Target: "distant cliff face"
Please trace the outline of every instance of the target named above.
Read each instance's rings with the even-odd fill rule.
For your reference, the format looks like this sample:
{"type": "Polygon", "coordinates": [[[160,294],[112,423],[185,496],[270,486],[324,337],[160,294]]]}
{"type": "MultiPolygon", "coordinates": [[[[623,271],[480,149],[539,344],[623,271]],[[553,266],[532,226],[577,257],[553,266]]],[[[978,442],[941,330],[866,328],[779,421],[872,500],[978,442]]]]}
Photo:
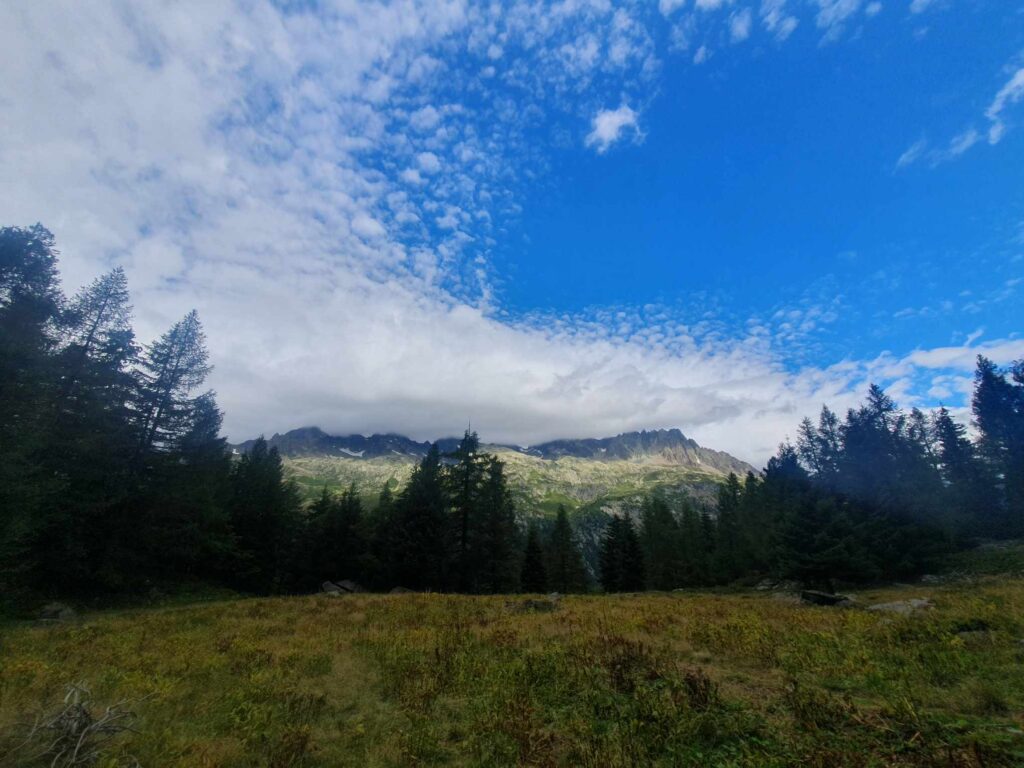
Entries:
{"type": "MultiPolygon", "coordinates": [[[[704,448],[675,429],[627,433],[603,439],[557,440],[529,447],[484,444],[483,449],[497,454],[505,463],[512,488],[522,514],[552,515],[560,503],[572,512],[596,512],[611,513],[636,509],[644,496],[656,491],[672,499],[687,497],[700,503],[713,504],[718,484],[732,471],[741,476],[754,468],[728,454],[704,448]]],[[[267,441],[281,453],[290,475],[312,496],[325,485],[338,489],[354,482],[371,501],[386,482],[394,489],[404,486],[415,464],[425,455],[431,444],[392,434],[334,436],[312,426],[275,435],[267,441]]],[[[453,451],[459,441],[454,437],[437,441],[442,452],[453,451]]],[[[240,454],[252,446],[252,440],[233,447],[240,454]]]]}
{"type": "MultiPolygon", "coordinates": [[[[610,514],[636,514],[644,497],[657,492],[676,505],[685,499],[713,509],[719,485],[731,471],[741,476],[754,468],[728,454],[702,447],[676,429],[626,433],[603,439],[558,440],[528,447],[485,444],[482,449],[496,454],[504,463],[519,513],[525,517],[552,517],[560,504],[568,510],[590,568],[596,567],[599,537],[610,514]]],[[[316,427],[307,427],[275,435],[267,441],[281,453],[287,472],[312,499],[325,485],[337,491],[354,483],[372,507],[385,483],[396,491],[405,485],[415,466],[431,445],[394,434],[333,436],[316,427]]],[[[456,437],[437,440],[442,454],[454,450],[459,442],[456,437]]],[[[233,447],[239,454],[251,447],[253,440],[233,447]]]]}
{"type": "MultiPolygon", "coordinates": [[[[517,453],[545,460],[569,458],[604,462],[627,461],[691,467],[713,473],[726,475],[730,472],[741,474],[754,470],[751,466],[726,453],[702,447],[677,429],[656,430],[624,433],[614,437],[556,440],[528,447],[485,445],[486,450],[517,453]]],[[[275,435],[267,441],[286,458],[329,457],[365,460],[396,457],[405,460],[420,460],[430,447],[430,442],[418,442],[398,434],[388,434],[333,436],[316,427],[306,427],[275,435]]],[[[459,443],[457,438],[450,437],[437,440],[442,452],[451,450],[459,443]]],[[[249,449],[254,441],[247,441],[234,447],[240,453],[249,449]]]]}

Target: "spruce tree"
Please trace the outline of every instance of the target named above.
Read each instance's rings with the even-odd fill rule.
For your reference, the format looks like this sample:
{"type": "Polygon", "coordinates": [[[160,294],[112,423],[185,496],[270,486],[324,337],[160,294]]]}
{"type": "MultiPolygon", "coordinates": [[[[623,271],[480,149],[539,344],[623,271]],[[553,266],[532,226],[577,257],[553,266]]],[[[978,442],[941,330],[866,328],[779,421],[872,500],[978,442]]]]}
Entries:
{"type": "Polygon", "coordinates": [[[187,427],[184,422],[191,406],[189,394],[203,383],[210,370],[204,334],[197,313],[193,310],[155,342],[146,348],[141,360],[136,408],[139,424],[138,456],[142,459],[151,451],[165,450],[187,427]]]}
{"type": "Polygon", "coordinates": [[[528,527],[525,548],[523,554],[520,581],[521,591],[529,593],[542,593],[548,590],[548,581],[544,564],[544,555],[539,534],[535,525],[531,523],[528,527]]]}
{"type": "Polygon", "coordinates": [[[644,500],[641,512],[641,530],[640,534],[646,567],[647,587],[656,590],[669,590],[681,585],[683,581],[682,548],[679,525],[667,503],[661,496],[654,496],[644,500]]]}
{"type": "Polygon", "coordinates": [[[583,592],[587,587],[585,570],[582,556],[575,540],[565,507],[559,503],[554,523],[551,529],[548,544],[547,574],[550,588],[561,593],[583,592]]]}
{"type": "Polygon", "coordinates": [[[519,532],[516,524],[514,504],[504,472],[504,464],[494,456],[487,456],[485,468],[486,473],[479,500],[480,532],[479,538],[481,571],[474,580],[478,591],[497,593],[513,592],[516,588],[519,574],[516,568],[519,532]]]}
{"type": "Polygon", "coordinates": [[[481,500],[482,491],[485,481],[487,457],[481,454],[478,434],[467,430],[458,447],[451,455],[453,463],[447,467],[446,476],[451,506],[452,523],[450,527],[452,538],[451,554],[453,558],[452,571],[456,591],[469,593],[481,591],[485,586],[485,545],[486,529],[481,500]]]}
{"type": "Polygon", "coordinates": [[[717,545],[715,551],[714,571],[718,581],[728,582],[737,577],[744,567],[744,553],[742,543],[739,517],[742,491],[738,477],[730,472],[725,483],[719,487],[717,518],[717,545]]]}
{"type": "Polygon", "coordinates": [[[624,565],[622,552],[623,548],[623,517],[613,516],[606,526],[602,535],[599,553],[600,580],[603,589],[606,593],[610,593],[622,591],[624,565]]]}
{"type": "Polygon", "coordinates": [[[54,402],[59,376],[52,359],[63,300],[57,273],[57,254],[52,234],[39,224],[28,228],[0,227],[0,511],[0,592],[28,583],[45,586],[50,565],[60,566],[69,549],[61,544],[70,534],[64,521],[55,518],[47,512],[63,494],[65,483],[39,460],[48,452],[54,402]],[[33,548],[30,541],[41,536],[44,540],[52,534],[50,551],[33,548]]]}
{"type": "Polygon", "coordinates": [[[646,581],[646,572],[643,552],[636,529],[631,518],[624,516],[622,554],[622,572],[620,584],[622,591],[641,591],[645,589],[646,581]]]}
{"type": "Polygon", "coordinates": [[[998,500],[990,535],[1017,536],[1024,534],[1024,362],[1020,361],[1013,366],[1010,379],[987,358],[979,355],[975,376],[975,386],[972,402],[974,421],[980,436],[978,449],[985,462],[989,475],[994,481],[998,500]]]}
{"type": "Polygon", "coordinates": [[[413,472],[409,482],[396,502],[395,517],[395,546],[392,566],[398,585],[417,590],[442,590],[449,586],[446,568],[449,561],[448,508],[439,448],[434,444],[413,472]]]}
{"type": "Polygon", "coordinates": [[[628,516],[614,516],[607,525],[601,541],[600,556],[601,582],[605,592],[639,591],[645,588],[645,572],[643,554],[639,539],[632,521],[628,516]]]}
{"type": "Polygon", "coordinates": [[[277,449],[269,447],[265,439],[260,437],[232,468],[229,506],[231,525],[237,544],[238,555],[231,581],[241,588],[260,593],[270,593],[284,589],[290,585],[295,542],[301,525],[301,505],[298,491],[292,482],[285,480],[282,463],[277,449]]]}

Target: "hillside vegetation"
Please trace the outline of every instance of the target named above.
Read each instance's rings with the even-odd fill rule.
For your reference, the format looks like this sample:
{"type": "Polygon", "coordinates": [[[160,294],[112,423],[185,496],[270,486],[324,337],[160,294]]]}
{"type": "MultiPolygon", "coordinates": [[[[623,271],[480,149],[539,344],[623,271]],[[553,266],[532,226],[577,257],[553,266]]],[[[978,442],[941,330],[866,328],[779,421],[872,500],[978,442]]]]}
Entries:
{"type": "MultiPolygon", "coordinates": [[[[106,746],[100,766],[193,766],[647,766],[1015,766],[1024,762],[1024,588],[1019,551],[1000,550],[996,558],[985,552],[984,569],[1013,563],[1016,576],[965,577],[950,585],[889,588],[857,595],[861,604],[927,597],[935,607],[912,615],[810,606],[771,593],[665,593],[565,597],[552,604],[520,598],[426,594],[287,597],[231,600],[180,607],[92,615],[74,624],[7,626],[2,632],[3,662],[0,666],[0,756],[18,742],[35,715],[58,709],[67,683],[88,685],[94,711],[121,700],[136,716],[134,731],[122,733],[106,746]]],[[[43,765],[18,760],[29,752],[23,747],[0,758],[2,765],[43,765]]]]}

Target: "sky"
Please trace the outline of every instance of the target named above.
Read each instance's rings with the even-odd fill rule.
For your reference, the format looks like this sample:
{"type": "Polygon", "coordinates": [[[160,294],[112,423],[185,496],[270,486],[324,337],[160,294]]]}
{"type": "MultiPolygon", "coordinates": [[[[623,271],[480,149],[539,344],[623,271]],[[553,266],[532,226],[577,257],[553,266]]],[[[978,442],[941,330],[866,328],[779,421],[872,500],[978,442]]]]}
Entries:
{"type": "Polygon", "coordinates": [[[127,271],[139,341],[151,341],[193,307],[205,324],[225,433],[233,442],[311,424],[340,434],[395,431],[420,440],[459,433],[469,422],[487,440],[525,445],[555,438],[608,436],[632,429],[677,427],[700,442],[760,465],[825,403],[842,413],[877,381],[904,407],[945,405],[966,422],[975,356],[983,353],[1003,365],[1024,355],[1024,0],[669,0],[470,3],[457,0],[379,2],[228,0],[157,2],[18,0],[0,4],[0,225],[45,224],[56,236],[68,293],[117,265],[127,271]]]}

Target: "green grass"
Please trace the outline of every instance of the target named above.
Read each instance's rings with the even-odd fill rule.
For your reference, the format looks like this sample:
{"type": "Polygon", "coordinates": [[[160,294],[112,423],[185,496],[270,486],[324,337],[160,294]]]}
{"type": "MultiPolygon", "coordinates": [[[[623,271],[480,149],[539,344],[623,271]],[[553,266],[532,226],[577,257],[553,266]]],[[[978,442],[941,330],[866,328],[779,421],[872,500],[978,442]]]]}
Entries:
{"type": "MultiPolygon", "coordinates": [[[[522,612],[519,598],[418,595],[235,599],[189,606],[92,614],[77,623],[49,626],[18,624],[0,627],[0,731],[7,748],[35,713],[54,709],[68,682],[88,683],[97,707],[123,699],[136,699],[137,733],[122,733],[100,765],[130,765],[129,755],[145,766],[399,766],[424,765],[705,766],[1008,766],[1024,764],[1024,580],[988,577],[975,584],[882,590],[859,597],[870,602],[922,596],[934,600],[935,610],[913,617],[803,606],[760,594],[694,593],[566,597],[554,613],[522,612]]],[[[0,763],[18,764],[10,753],[0,763]]]]}

